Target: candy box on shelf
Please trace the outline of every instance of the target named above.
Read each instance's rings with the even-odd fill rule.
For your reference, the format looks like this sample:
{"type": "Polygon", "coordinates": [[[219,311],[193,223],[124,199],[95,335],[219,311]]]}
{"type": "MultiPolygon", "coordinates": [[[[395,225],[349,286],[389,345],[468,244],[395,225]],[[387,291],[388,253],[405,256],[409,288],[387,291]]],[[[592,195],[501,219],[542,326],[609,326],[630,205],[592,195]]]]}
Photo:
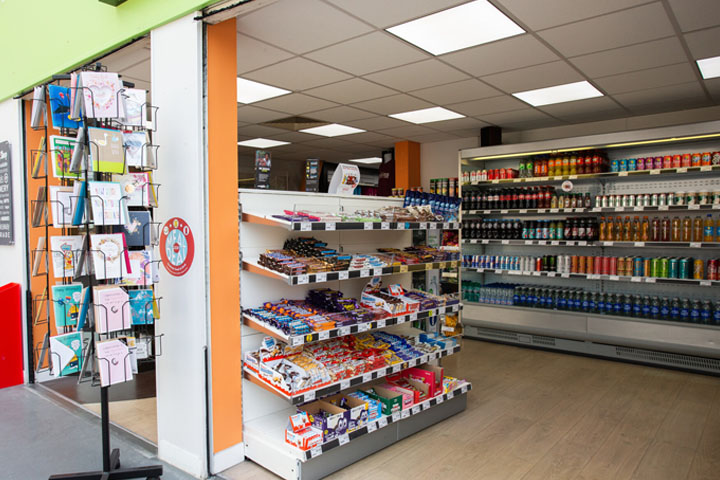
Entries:
{"type": "Polygon", "coordinates": [[[300,412],[289,417],[289,426],[288,430],[290,430],[295,433],[297,433],[311,426],[311,423],[307,412],[300,412]]]}
{"type": "Polygon", "coordinates": [[[368,404],[366,401],[349,395],[338,394],[325,399],[327,402],[345,409],[349,412],[347,432],[352,432],[365,426],[368,421],[368,404]]]}
{"type": "Polygon", "coordinates": [[[428,385],[428,394],[433,397],[442,393],[443,389],[443,385],[442,385],[444,370],[442,367],[426,364],[419,367],[409,368],[402,373],[408,378],[428,385]]]}
{"type": "Polygon", "coordinates": [[[381,386],[384,387],[382,388],[402,394],[403,400],[402,409],[406,409],[419,402],[420,400],[420,392],[412,386],[408,385],[399,385],[398,383],[408,382],[403,377],[395,376],[394,382],[389,381],[381,386]]]}
{"type": "Polygon", "coordinates": [[[312,427],[322,432],[323,442],[331,441],[347,432],[350,414],[351,413],[347,410],[322,400],[318,400],[298,407],[298,412],[307,412],[311,423],[312,427]]]}
{"type": "Polygon", "coordinates": [[[362,393],[366,393],[369,397],[378,401],[382,404],[382,415],[390,415],[394,412],[402,410],[403,400],[403,396],[402,394],[385,388],[378,385],[372,387],[362,393]]]}
{"type": "Polygon", "coordinates": [[[360,390],[350,393],[347,395],[359,399],[365,402],[367,406],[368,416],[368,422],[374,421],[378,419],[382,416],[382,403],[376,399],[371,397],[366,393],[360,390]]]}
{"type": "Polygon", "coordinates": [[[317,446],[322,444],[322,436],[321,432],[314,428],[306,428],[298,432],[294,432],[289,430],[285,430],[285,438],[286,442],[302,450],[309,450],[317,446]]]}

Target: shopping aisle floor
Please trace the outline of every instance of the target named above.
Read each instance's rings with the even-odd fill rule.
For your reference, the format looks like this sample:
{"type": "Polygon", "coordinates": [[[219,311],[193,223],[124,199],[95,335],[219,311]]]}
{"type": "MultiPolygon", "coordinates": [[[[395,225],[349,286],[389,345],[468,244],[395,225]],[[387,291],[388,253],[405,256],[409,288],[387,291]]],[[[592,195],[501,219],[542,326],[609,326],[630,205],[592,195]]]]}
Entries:
{"type": "MultiPolygon", "coordinates": [[[[0,390],[0,469],[0,477],[4,480],[34,480],[47,479],[51,474],[98,470],[102,467],[100,425],[99,419],[89,413],[59,405],[37,390],[41,387],[16,386],[0,390]]],[[[113,433],[111,439],[112,448],[120,448],[122,466],[127,467],[160,464],[155,456],[122,437],[113,433]]],[[[164,463],[163,480],[189,480],[193,478],[164,463]]]]}
{"type": "MultiPolygon", "coordinates": [[[[465,340],[461,353],[443,360],[447,374],[465,378],[473,383],[467,410],[346,468],[329,477],[334,480],[399,479],[477,478],[486,480],[505,479],[589,479],[718,480],[720,474],[720,378],[469,340],[465,340]]],[[[229,480],[277,478],[254,463],[246,462],[222,474],[229,480]]]]}

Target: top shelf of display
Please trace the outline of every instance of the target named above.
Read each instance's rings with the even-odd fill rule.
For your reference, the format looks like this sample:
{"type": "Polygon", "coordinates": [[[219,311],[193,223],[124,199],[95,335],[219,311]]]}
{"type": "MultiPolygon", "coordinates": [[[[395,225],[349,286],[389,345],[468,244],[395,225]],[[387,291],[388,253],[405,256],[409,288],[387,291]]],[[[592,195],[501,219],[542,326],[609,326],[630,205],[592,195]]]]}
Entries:
{"type": "Polygon", "coordinates": [[[678,144],[711,140],[720,140],[720,121],[701,123],[642,130],[603,134],[516,144],[502,145],[461,150],[460,158],[463,165],[470,165],[474,162],[480,162],[496,160],[515,159],[523,157],[545,155],[567,152],[576,152],[588,150],[605,150],[622,149],[678,144]]]}

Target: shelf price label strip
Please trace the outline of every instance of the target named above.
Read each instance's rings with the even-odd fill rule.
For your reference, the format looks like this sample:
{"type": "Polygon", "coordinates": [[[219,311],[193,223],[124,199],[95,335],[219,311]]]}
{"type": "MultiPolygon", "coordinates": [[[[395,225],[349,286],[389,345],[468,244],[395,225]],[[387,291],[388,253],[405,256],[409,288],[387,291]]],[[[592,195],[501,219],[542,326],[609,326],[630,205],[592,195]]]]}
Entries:
{"type": "MultiPolygon", "coordinates": [[[[319,283],[336,280],[343,280],[353,278],[363,278],[375,275],[380,268],[375,268],[371,269],[350,270],[335,272],[329,272],[321,274],[311,274],[291,276],[283,276],[277,272],[265,269],[274,274],[277,274],[283,278],[291,285],[297,285],[319,283]],[[322,276],[318,280],[318,275],[322,276]]],[[[382,267],[382,276],[400,273],[431,270],[437,269],[452,268],[457,265],[458,260],[449,260],[445,261],[398,266],[382,267]]]]}
{"type": "Polygon", "coordinates": [[[278,220],[277,225],[286,227],[292,231],[299,231],[303,232],[314,231],[358,230],[432,230],[437,229],[456,230],[461,228],[459,222],[377,222],[373,221],[369,222],[291,222],[279,222],[278,220]]]}
{"type": "Polygon", "coordinates": [[[346,439],[345,437],[332,440],[319,446],[314,449],[303,452],[302,461],[307,461],[335,448],[339,447],[361,436],[372,433],[391,424],[419,414],[431,408],[441,404],[458,396],[466,393],[472,389],[472,384],[466,383],[452,391],[432,398],[403,411],[398,413],[397,417],[392,415],[385,416],[380,419],[376,420],[357,430],[348,434],[346,439]]]}

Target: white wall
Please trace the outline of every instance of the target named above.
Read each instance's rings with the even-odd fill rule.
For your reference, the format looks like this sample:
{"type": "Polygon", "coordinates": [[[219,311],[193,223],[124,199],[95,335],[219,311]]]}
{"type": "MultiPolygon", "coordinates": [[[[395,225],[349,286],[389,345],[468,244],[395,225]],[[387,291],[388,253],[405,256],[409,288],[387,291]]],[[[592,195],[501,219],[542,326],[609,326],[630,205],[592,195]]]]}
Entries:
{"type": "Polygon", "coordinates": [[[171,276],[161,267],[157,293],[160,298],[161,317],[156,326],[156,332],[163,335],[163,355],[158,357],[156,367],[158,434],[158,453],[160,458],[200,478],[207,477],[206,440],[205,348],[207,344],[207,294],[205,222],[206,218],[205,186],[206,182],[205,163],[203,94],[202,23],[193,20],[194,13],[153,31],[151,35],[152,75],[152,100],[158,108],[158,130],[154,139],[159,146],[159,168],[154,178],[161,185],[155,221],[165,222],[174,217],[182,217],[193,231],[195,247],[194,261],[189,271],[182,277],[171,276]]]}
{"type": "Polygon", "coordinates": [[[462,149],[473,148],[480,146],[479,137],[468,138],[421,144],[421,185],[426,193],[429,191],[430,179],[439,178],[450,178],[458,176],[458,151],[462,149]]]}
{"type": "MultiPolygon", "coordinates": [[[[10,99],[0,103],[0,142],[5,141],[10,143],[11,153],[12,187],[13,195],[14,245],[10,246],[0,246],[0,286],[13,282],[22,285],[22,312],[25,313],[25,292],[27,287],[26,258],[24,183],[24,164],[22,154],[21,136],[20,101],[10,99]]],[[[26,322],[23,314],[23,338],[26,339],[26,322]]],[[[27,349],[24,341],[23,349],[25,357],[24,365],[27,365],[27,349]]],[[[25,381],[28,381],[28,372],[25,370],[25,381]]]]}

